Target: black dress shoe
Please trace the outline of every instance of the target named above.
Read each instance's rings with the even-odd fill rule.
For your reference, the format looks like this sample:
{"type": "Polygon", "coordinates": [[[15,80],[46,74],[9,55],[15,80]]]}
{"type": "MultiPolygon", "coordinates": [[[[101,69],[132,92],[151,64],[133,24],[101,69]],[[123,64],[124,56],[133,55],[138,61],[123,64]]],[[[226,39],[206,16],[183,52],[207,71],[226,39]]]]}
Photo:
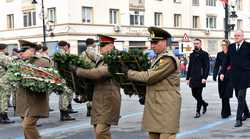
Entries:
{"type": "Polygon", "coordinates": [[[207,110],[208,103],[204,103],[206,104],[203,106],[203,112],[201,113],[205,114],[207,110]]]}
{"type": "Polygon", "coordinates": [[[197,112],[194,117],[195,118],[199,118],[200,117],[200,113],[197,112]]]}
{"type": "Polygon", "coordinates": [[[224,119],[228,118],[232,115],[230,114],[226,115],[222,115],[221,118],[224,119]]]}
{"type": "Polygon", "coordinates": [[[250,118],[250,114],[246,115],[244,114],[242,117],[242,121],[244,121],[248,118],[250,118]]]}
{"type": "Polygon", "coordinates": [[[234,126],[235,127],[241,127],[242,125],[242,121],[238,120],[237,120],[234,126]]]}

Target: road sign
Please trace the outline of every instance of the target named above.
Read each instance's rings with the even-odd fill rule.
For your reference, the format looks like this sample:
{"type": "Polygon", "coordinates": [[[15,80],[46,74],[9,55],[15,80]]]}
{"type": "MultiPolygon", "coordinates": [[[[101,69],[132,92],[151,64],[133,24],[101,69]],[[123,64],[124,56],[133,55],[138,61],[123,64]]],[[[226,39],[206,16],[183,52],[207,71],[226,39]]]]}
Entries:
{"type": "Polygon", "coordinates": [[[183,40],[181,41],[185,42],[189,42],[189,38],[187,34],[188,33],[184,33],[183,40]]]}

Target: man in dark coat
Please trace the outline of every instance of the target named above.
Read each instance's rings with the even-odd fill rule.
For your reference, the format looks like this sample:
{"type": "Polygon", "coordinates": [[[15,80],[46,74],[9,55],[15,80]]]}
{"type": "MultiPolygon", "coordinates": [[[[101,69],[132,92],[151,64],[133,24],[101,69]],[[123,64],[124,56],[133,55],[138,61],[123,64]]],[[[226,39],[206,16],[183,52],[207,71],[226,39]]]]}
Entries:
{"type": "Polygon", "coordinates": [[[246,95],[247,88],[250,87],[250,43],[245,41],[244,38],[244,34],[242,30],[237,30],[234,35],[235,39],[235,43],[231,44],[229,47],[227,56],[223,62],[222,73],[220,76],[220,80],[224,80],[227,67],[231,65],[231,70],[232,74],[231,74],[233,86],[235,89],[235,93],[238,100],[238,105],[236,119],[235,127],[239,127],[242,126],[242,121],[243,121],[250,117],[249,110],[245,99],[246,95]]]}
{"type": "Polygon", "coordinates": [[[191,88],[193,97],[197,100],[197,104],[196,113],[194,118],[199,118],[200,116],[200,112],[202,105],[203,107],[203,114],[205,114],[207,109],[208,103],[205,102],[202,97],[202,93],[203,87],[207,86],[206,85],[207,79],[209,72],[209,57],[208,53],[202,50],[201,47],[201,40],[199,39],[195,39],[194,42],[194,48],[195,48],[191,54],[190,55],[190,60],[187,73],[187,77],[186,78],[187,82],[191,88]]]}
{"type": "MultiPolygon", "coordinates": [[[[233,94],[233,90],[232,83],[230,78],[230,74],[231,70],[229,65],[225,74],[225,78],[223,81],[219,79],[218,80],[218,87],[219,95],[222,100],[222,104],[221,117],[224,118],[228,118],[231,114],[230,102],[230,98],[231,98],[233,94]]],[[[217,54],[216,60],[213,72],[213,80],[216,81],[218,75],[219,76],[221,74],[221,70],[223,62],[224,57],[225,58],[228,51],[229,41],[227,40],[222,40],[221,45],[223,50],[217,54]]]]}

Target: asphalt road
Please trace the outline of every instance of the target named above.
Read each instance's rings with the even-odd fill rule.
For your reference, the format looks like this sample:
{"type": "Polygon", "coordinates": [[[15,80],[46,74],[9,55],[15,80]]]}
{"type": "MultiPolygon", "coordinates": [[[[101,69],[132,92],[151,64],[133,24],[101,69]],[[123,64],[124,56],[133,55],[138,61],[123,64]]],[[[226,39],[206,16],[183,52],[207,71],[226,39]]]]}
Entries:
{"type": "MultiPolygon", "coordinates": [[[[181,131],[177,134],[177,138],[182,139],[242,139],[240,138],[249,139],[250,137],[250,119],[248,119],[244,122],[242,127],[238,128],[233,127],[235,120],[235,114],[237,105],[237,101],[234,96],[231,100],[231,104],[232,116],[227,119],[221,119],[220,115],[221,105],[221,101],[219,98],[217,90],[217,83],[212,81],[209,79],[207,86],[203,92],[203,97],[209,104],[207,113],[203,115],[198,119],[194,119],[193,117],[195,113],[196,102],[192,96],[190,88],[186,84],[182,79],[181,86],[182,99],[181,122],[181,131]]],[[[52,95],[50,98],[50,105],[55,111],[51,112],[49,118],[40,120],[38,121],[43,125],[39,127],[39,131],[44,139],[94,139],[93,129],[89,123],[90,119],[86,117],[86,108],[85,104],[77,104],[73,103],[73,108],[79,111],[79,113],[71,115],[78,120],[67,122],[63,122],[59,121],[58,96],[52,95]]],[[[147,133],[141,128],[141,123],[143,108],[143,106],[139,104],[136,97],[129,97],[122,95],[122,101],[121,118],[118,126],[111,127],[113,139],[148,139],[147,133]]],[[[13,115],[12,107],[10,110],[10,115],[11,119],[16,120],[16,123],[7,125],[0,125],[0,139],[24,139],[23,136],[22,130],[20,126],[20,118],[13,115]]],[[[249,92],[246,100],[250,100],[249,92]]]]}

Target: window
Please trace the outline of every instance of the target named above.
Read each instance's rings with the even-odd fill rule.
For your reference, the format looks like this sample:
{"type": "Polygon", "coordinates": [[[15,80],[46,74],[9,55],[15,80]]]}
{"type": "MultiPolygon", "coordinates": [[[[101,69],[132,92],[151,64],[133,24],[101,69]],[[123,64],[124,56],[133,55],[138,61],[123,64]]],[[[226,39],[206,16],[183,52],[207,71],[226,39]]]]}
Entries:
{"type": "Polygon", "coordinates": [[[82,7],[82,22],[85,23],[92,23],[93,17],[93,8],[91,7],[82,7]]]}
{"type": "Polygon", "coordinates": [[[156,12],[154,14],[154,20],[155,26],[161,26],[162,24],[162,16],[163,18],[162,13],[156,12]]]}
{"type": "Polygon", "coordinates": [[[206,5],[209,6],[216,6],[216,0],[206,0],[206,5]]]}
{"type": "Polygon", "coordinates": [[[238,30],[242,29],[243,25],[243,23],[242,19],[238,19],[237,22],[237,30],[238,30]]]}
{"type": "Polygon", "coordinates": [[[14,27],[14,14],[8,14],[7,17],[7,28],[9,29],[13,29],[14,27]]]}
{"type": "Polygon", "coordinates": [[[181,14],[174,14],[174,27],[181,27],[181,14]]]}
{"type": "Polygon", "coordinates": [[[181,0],[173,0],[174,3],[181,3],[181,0]]]}
{"type": "Polygon", "coordinates": [[[144,25],[144,12],[138,11],[132,11],[130,14],[130,25],[144,25]]]}
{"type": "Polygon", "coordinates": [[[199,28],[200,26],[200,21],[199,16],[193,16],[193,28],[199,28]]]}
{"type": "Polygon", "coordinates": [[[55,24],[56,20],[56,8],[54,7],[52,8],[48,8],[48,21],[53,21],[55,24]]]}
{"type": "Polygon", "coordinates": [[[237,3],[237,10],[243,10],[243,5],[242,0],[238,0],[237,3]]]}
{"type": "Polygon", "coordinates": [[[199,0],[192,0],[192,5],[195,6],[199,6],[199,0]]]}
{"type": "Polygon", "coordinates": [[[206,21],[206,27],[209,28],[216,28],[216,16],[207,16],[206,21]]]}
{"type": "Polygon", "coordinates": [[[23,14],[23,21],[24,27],[35,26],[36,24],[36,12],[34,11],[25,11],[23,14]]]}
{"type": "Polygon", "coordinates": [[[110,20],[110,24],[117,24],[118,22],[119,14],[119,10],[117,9],[111,9],[109,10],[110,20]]]}

